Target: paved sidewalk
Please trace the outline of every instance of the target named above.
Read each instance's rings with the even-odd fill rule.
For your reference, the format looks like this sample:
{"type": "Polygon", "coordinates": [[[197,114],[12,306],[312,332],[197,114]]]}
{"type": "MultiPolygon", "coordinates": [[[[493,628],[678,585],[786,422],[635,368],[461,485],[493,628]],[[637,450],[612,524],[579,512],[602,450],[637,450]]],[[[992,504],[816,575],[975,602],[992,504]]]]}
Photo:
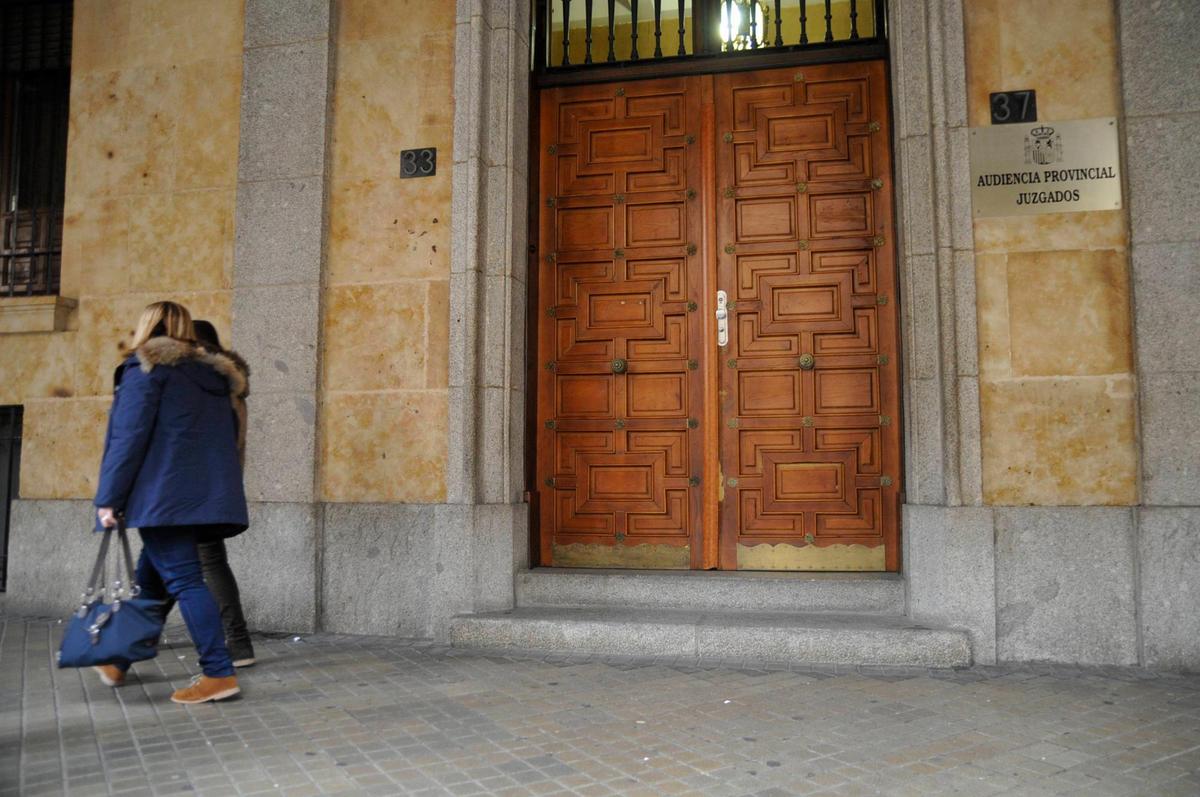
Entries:
{"type": "Polygon", "coordinates": [[[1200,795],[1200,678],[1132,671],[1041,666],[942,671],[848,668],[768,670],[714,663],[480,654],[385,638],[271,635],[255,639],[261,664],[242,673],[244,699],[184,709],[167,701],[173,686],[184,684],[195,669],[195,652],[177,636],[122,689],[104,688],[91,673],[52,667],[60,624],[0,617],[0,795],[234,795],[241,794],[498,795],[831,794],[1200,795]]]}

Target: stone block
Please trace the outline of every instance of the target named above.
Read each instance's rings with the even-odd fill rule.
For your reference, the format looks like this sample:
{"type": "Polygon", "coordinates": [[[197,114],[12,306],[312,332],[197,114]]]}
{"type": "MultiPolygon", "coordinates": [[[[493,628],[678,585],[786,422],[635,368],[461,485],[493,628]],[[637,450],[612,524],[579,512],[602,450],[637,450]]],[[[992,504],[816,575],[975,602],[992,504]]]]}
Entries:
{"type": "Polygon", "coordinates": [[[909,504],[904,506],[903,524],[905,545],[905,570],[909,615],[914,621],[937,623],[965,629],[970,633],[974,659],[977,663],[990,664],[996,662],[996,612],[993,514],[991,508],[922,506],[909,504]]]}
{"type": "Polygon", "coordinates": [[[911,333],[911,344],[907,359],[910,377],[917,379],[933,379],[937,376],[941,354],[940,314],[938,284],[938,259],[930,254],[909,257],[905,283],[908,293],[906,306],[904,310],[911,333]]]}
{"type": "Polygon", "coordinates": [[[67,321],[77,304],[76,300],[60,296],[37,296],[35,297],[5,297],[0,300],[0,335],[38,333],[64,331],[67,327],[67,321]]]}
{"type": "Polygon", "coordinates": [[[1143,662],[1146,667],[1192,671],[1200,670],[1200,571],[1200,507],[1168,508],[1149,507],[1138,510],[1139,608],[1143,649],[1143,662]]]}
{"type": "Polygon", "coordinates": [[[1132,509],[1085,507],[1025,508],[995,508],[996,543],[997,658],[1001,661],[1048,661],[1101,665],[1130,665],[1137,664],[1132,509]]]}
{"type": "Polygon", "coordinates": [[[473,575],[473,609],[478,612],[511,609],[514,605],[514,552],[517,539],[527,524],[528,504],[480,504],[475,507],[473,529],[471,538],[473,575]]]}
{"type": "Polygon", "coordinates": [[[336,393],[327,395],[322,403],[320,476],[323,500],[366,503],[377,502],[433,503],[445,500],[447,459],[447,394],[443,391],[422,390],[336,393]]]}
{"type": "Polygon", "coordinates": [[[1134,244],[1183,239],[1195,240],[1197,236],[1195,220],[1200,217],[1200,146],[1197,146],[1195,132],[1200,125],[1200,111],[1185,114],[1129,119],[1126,123],[1126,149],[1132,155],[1126,162],[1129,197],[1128,207],[1134,244]]]}
{"type": "Polygon", "coordinates": [[[377,504],[329,503],[324,506],[321,626],[323,630],[338,633],[387,635],[406,637],[429,637],[432,633],[430,615],[432,607],[430,554],[433,549],[433,507],[419,504],[377,504]]]}
{"type": "Polygon", "coordinates": [[[424,282],[401,282],[332,286],[325,291],[323,352],[324,384],[339,391],[392,390],[419,390],[426,387],[426,322],[427,288],[424,282]]]}
{"type": "Polygon", "coordinates": [[[244,47],[249,48],[286,44],[308,40],[328,38],[330,30],[330,0],[246,0],[245,12],[244,47]]]}
{"type": "Polygon", "coordinates": [[[321,271],[324,200],[321,178],[295,180],[244,182],[238,185],[236,234],[233,275],[235,283],[238,287],[292,284],[317,284],[321,271]]]}
{"type": "Polygon", "coordinates": [[[983,378],[998,379],[1012,376],[1011,340],[1008,301],[1008,282],[1007,255],[996,253],[979,253],[975,255],[976,279],[977,332],[979,351],[979,373],[983,378]]]}
{"type": "Polygon", "coordinates": [[[1195,298],[1200,295],[1200,241],[1169,243],[1141,243],[1133,246],[1132,263],[1136,309],[1135,319],[1139,369],[1144,373],[1171,371],[1200,371],[1200,348],[1193,344],[1200,339],[1200,313],[1196,312],[1195,298]]]}
{"type": "Polygon", "coordinates": [[[308,503],[282,503],[250,502],[250,528],[226,543],[231,568],[237,577],[248,626],[254,631],[310,632],[316,629],[317,603],[316,545],[319,506],[308,503]]]}
{"type": "Polygon", "coordinates": [[[1126,115],[1131,116],[1200,111],[1200,81],[1178,78],[1194,71],[1196,63],[1200,63],[1200,40],[1194,34],[1200,27],[1200,5],[1192,0],[1163,0],[1150,4],[1136,0],[1119,0],[1118,11],[1120,22],[1122,76],[1126,115]]]}
{"type": "Polygon", "coordinates": [[[3,364],[4,377],[0,382],[0,405],[22,404],[31,399],[74,396],[74,370],[78,332],[61,332],[59,333],[10,335],[0,333],[0,360],[3,364]]]}
{"type": "Polygon", "coordinates": [[[979,371],[978,355],[979,351],[977,316],[976,266],[974,252],[967,250],[958,250],[953,253],[954,277],[954,302],[952,307],[946,306],[943,312],[952,312],[955,323],[956,371],[959,376],[977,376],[979,371]]]}
{"type": "Polygon", "coordinates": [[[928,135],[903,140],[899,153],[900,163],[899,208],[904,253],[908,256],[932,254],[935,250],[934,202],[931,141],[928,135]]]}
{"type": "Polygon", "coordinates": [[[319,288],[315,283],[308,285],[274,286],[252,288],[239,286],[234,292],[232,315],[233,336],[229,344],[245,358],[251,369],[251,392],[259,394],[278,391],[313,392],[316,388],[318,328],[319,324],[319,288]]]}
{"type": "Polygon", "coordinates": [[[981,421],[979,386],[979,380],[974,377],[961,377],[957,380],[958,392],[958,405],[959,484],[960,500],[967,505],[977,506],[983,503],[982,494],[982,466],[981,421]]]}
{"type": "Polygon", "coordinates": [[[446,640],[451,619],[457,615],[474,611],[475,589],[475,575],[473,561],[473,550],[476,506],[472,504],[442,504],[434,507],[433,530],[432,567],[430,587],[432,633],[435,639],[446,640]]]}
{"type": "Polygon", "coordinates": [[[258,393],[249,398],[246,448],[245,483],[247,498],[252,501],[274,501],[307,503],[314,500],[313,473],[315,458],[316,406],[312,393],[258,393]]]}
{"type": "MultiPolygon", "coordinates": [[[[90,500],[25,500],[12,501],[10,513],[6,592],[0,596],[0,608],[9,613],[49,617],[65,617],[77,604],[97,555],[100,538],[92,535],[94,510],[90,500]]],[[[138,535],[132,534],[136,544],[138,535]]]]}
{"type": "Polygon", "coordinates": [[[1078,250],[1124,249],[1129,242],[1126,210],[1080,212],[1059,213],[1031,216],[981,218],[974,221],[975,251],[991,253],[1073,251],[1078,250]]]}
{"type": "Polygon", "coordinates": [[[1007,301],[1011,341],[1013,374],[1019,376],[1100,375],[1132,372],[1132,354],[1130,344],[1130,311],[1127,256],[1123,250],[1021,252],[1009,253],[1007,260],[1007,301]]]}
{"type": "Polygon", "coordinates": [[[941,504],[946,496],[944,460],[943,401],[940,380],[934,379],[907,379],[906,492],[911,502],[921,504],[941,504]]]}
{"type": "Polygon", "coordinates": [[[898,108],[898,126],[903,138],[928,135],[931,125],[930,121],[929,70],[928,57],[929,45],[923,4],[906,4],[896,3],[889,6],[893,17],[892,29],[898,39],[895,51],[899,81],[903,99],[898,108]]]}
{"type": "Polygon", "coordinates": [[[984,380],[980,386],[984,502],[1003,505],[1125,505],[1137,502],[1137,457],[1135,387],[1132,375],[984,380]]]}
{"type": "Polygon", "coordinates": [[[67,499],[95,495],[106,430],[111,397],[90,399],[64,399],[24,400],[20,495],[25,498],[48,499],[67,499]]]}
{"type": "Polygon", "coordinates": [[[1140,386],[1143,483],[1143,502],[1149,505],[1200,505],[1200,414],[1196,411],[1200,403],[1200,373],[1151,373],[1142,374],[1140,386]]]}
{"type": "Polygon", "coordinates": [[[324,167],[326,131],[326,109],[329,84],[328,64],[329,46],[327,42],[307,42],[247,50],[244,55],[241,115],[241,140],[238,171],[239,181],[275,180],[322,175],[324,167]]]}

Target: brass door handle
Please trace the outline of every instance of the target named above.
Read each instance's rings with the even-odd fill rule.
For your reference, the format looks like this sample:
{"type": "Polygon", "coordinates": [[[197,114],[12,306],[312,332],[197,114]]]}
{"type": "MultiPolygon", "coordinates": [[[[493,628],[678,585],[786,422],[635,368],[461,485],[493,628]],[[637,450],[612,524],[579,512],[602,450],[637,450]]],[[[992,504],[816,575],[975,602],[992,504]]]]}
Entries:
{"type": "Polygon", "coordinates": [[[799,358],[798,363],[799,367],[803,370],[812,370],[815,365],[815,357],[810,353],[805,353],[799,358]]]}

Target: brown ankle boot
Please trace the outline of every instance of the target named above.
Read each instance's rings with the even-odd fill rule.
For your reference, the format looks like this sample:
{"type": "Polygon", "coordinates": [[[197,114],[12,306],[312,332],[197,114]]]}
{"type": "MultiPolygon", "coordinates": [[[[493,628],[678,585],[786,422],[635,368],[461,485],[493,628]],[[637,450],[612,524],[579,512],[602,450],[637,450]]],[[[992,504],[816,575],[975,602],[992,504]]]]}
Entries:
{"type": "Polygon", "coordinates": [[[183,704],[196,704],[205,702],[222,700],[239,694],[240,690],[236,676],[220,677],[211,677],[203,675],[195,677],[190,685],[173,693],[171,700],[176,703],[183,704]]]}
{"type": "Polygon", "coordinates": [[[110,687],[117,687],[122,685],[126,677],[126,673],[113,665],[100,665],[92,668],[98,675],[103,684],[110,687]]]}

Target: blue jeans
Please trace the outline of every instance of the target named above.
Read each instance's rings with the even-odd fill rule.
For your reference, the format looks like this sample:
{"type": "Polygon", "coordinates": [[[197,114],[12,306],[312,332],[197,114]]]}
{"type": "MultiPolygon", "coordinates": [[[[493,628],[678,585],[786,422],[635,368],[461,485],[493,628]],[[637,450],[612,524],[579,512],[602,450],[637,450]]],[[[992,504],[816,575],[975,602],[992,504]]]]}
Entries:
{"type": "Polygon", "coordinates": [[[166,526],[140,529],[143,545],[136,569],[136,578],[144,597],[159,600],[170,598],[177,603],[199,656],[199,662],[204,674],[211,677],[233,676],[235,672],[226,643],[219,609],[205,582],[197,547],[197,528],[188,526],[166,526]]]}

